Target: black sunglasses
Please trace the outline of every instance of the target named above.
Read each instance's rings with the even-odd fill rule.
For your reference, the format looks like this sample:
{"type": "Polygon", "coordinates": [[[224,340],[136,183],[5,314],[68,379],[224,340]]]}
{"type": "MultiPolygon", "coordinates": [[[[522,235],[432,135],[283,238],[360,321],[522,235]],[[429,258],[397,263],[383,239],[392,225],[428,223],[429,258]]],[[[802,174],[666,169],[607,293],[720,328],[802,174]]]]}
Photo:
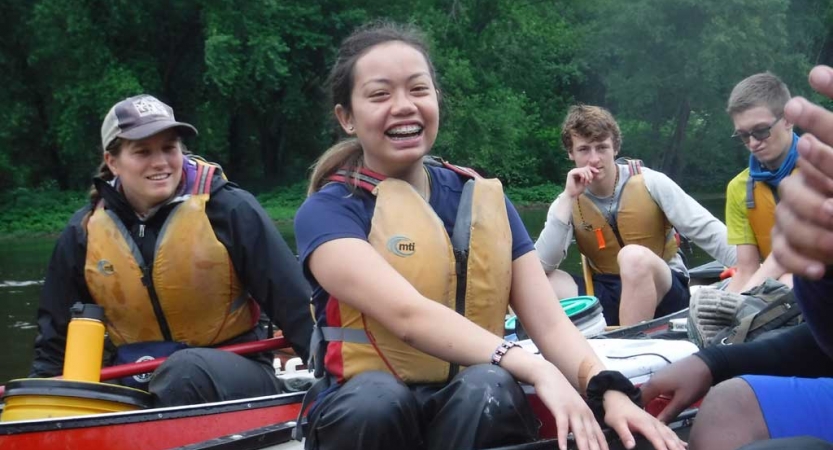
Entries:
{"type": "Polygon", "coordinates": [[[772,124],[766,127],[758,128],[754,129],[749,132],[741,131],[737,131],[730,136],[734,138],[739,138],[743,143],[748,144],[750,140],[750,137],[754,137],[757,141],[763,141],[771,136],[771,129],[780,121],[782,117],[778,117],[772,124]]]}

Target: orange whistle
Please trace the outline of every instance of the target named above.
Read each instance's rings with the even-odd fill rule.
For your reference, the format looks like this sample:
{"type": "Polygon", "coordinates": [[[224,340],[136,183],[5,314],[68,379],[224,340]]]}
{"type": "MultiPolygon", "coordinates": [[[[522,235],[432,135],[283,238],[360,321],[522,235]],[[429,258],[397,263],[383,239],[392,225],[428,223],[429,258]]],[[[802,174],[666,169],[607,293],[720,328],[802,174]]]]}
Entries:
{"type": "Polygon", "coordinates": [[[599,250],[605,249],[606,247],[606,243],[601,228],[597,228],[594,230],[596,235],[599,250]]]}

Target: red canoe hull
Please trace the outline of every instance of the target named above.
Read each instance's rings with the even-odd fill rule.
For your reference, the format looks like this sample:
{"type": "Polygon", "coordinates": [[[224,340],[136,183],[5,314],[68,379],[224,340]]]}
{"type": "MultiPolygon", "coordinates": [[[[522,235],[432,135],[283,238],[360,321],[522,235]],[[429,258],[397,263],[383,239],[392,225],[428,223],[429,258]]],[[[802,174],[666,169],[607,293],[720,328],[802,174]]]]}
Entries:
{"type": "Polygon", "coordinates": [[[6,450],[29,449],[59,449],[82,448],[98,449],[125,448],[151,450],[178,447],[277,423],[296,420],[303,394],[285,394],[283,395],[208,405],[150,410],[80,417],[0,423],[0,448],[6,450]]]}

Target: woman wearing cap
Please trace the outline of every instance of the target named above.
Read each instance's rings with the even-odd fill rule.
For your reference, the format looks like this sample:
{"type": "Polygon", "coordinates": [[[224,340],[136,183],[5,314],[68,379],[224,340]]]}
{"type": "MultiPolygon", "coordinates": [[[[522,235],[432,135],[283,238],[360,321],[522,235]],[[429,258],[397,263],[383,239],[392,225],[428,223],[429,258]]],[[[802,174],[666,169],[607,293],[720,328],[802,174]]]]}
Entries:
{"type": "Polygon", "coordinates": [[[115,356],[104,363],[131,362],[165,356],[170,357],[152,375],[122,379],[125,384],[150,390],[159,406],[191,404],[279,393],[269,354],[246,357],[205,347],[263,339],[267,333],[258,323],[262,312],[278,325],[300,355],[306,358],[312,322],[308,311],[309,287],[293,254],[253,196],[226,180],[220,167],[184,153],[181,137],[197,135],[195,127],[175,120],[172,108],[153,97],[142,95],[120,101],[107,113],[102,126],[103,160],[87,205],[75,213],[58,240],[48,270],[38,312],[38,334],[31,377],[46,377],[61,374],[71,304],[77,301],[100,304],[105,310],[108,339],[115,356]]]}

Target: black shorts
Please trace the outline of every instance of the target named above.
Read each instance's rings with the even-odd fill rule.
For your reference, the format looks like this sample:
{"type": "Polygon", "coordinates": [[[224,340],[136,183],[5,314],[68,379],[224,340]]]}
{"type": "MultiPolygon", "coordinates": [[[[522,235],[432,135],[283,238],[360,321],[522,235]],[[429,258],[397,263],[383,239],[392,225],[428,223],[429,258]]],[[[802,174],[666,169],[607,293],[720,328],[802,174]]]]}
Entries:
{"type": "MultiPolygon", "coordinates": [[[[593,274],[593,280],[594,292],[603,307],[603,314],[608,325],[619,325],[619,319],[618,315],[620,299],[622,288],[620,276],[612,274],[593,274]]],[[[672,284],[669,290],[656,308],[654,317],[661,317],[689,307],[690,296],[689,285],[689,279],[682,273],[671,269],[672,284]]],[[[571,274],[577,284],[579,295],[586,295],[586,290],[584,280],[582,276],[571,274]]]]}

